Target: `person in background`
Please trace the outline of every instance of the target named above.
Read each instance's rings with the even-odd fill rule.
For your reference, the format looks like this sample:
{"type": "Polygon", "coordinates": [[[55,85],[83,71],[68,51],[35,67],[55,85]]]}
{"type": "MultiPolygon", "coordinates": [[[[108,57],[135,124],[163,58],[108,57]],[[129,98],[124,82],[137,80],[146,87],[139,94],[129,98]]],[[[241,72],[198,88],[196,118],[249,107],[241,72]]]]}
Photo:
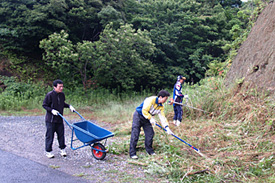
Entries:
{"type": "MultiPolygon", "coordinates": [[[[174,86],[173,93],[173,98],[174,102],[181,103],[182,103],[183,99],[184,98],[188,98],[188,96],[182,94],[182,84],[185,82],[186,78],[180,75],[177,77],[177,81],[174,86]]],[[[173,122],[175,126],[179,126],[182,120],[183,111],[182,110],[182,105],[177,104],[173,104],[174,113],[173,122]]]]}
{"type": "Polygon", "coordinates": [[[68,108],[73,112],[76,110],[70,105],[66,103],[65,102],[65,94],[61,91],[63,91],[63,83],[60,79],[53,81],[53,90],[47,93],[43,102],[43,107],[46,111],[45,121],[46,123],[46,133],[45,144],[46,156],[49,158],[54,158],[54,154],[52,152],[52,146],[54,138],[54,133],[56,132],[59,145],[60,151],[61,156],[65,157],[67,155],[65,150],[66,146],[65,144],[64,129],[63,119],[58,114],[60,113],[62,116],[64,108],[68,108]]]}
{"type": "Polygon", "coordinates": [[[130,153],[130,158],[134,159],[138,159],[138,156],[136,154],[136,148],[140,133],[141,128],[142,126],[145,134],[145,148],[148,154],[151,155],[155,155],[155,153],[152,146],[153,144],[154,131],[152,125],[155,126],[156,122],[153,116],[157,114],[158,114],[160,120],[162,125],[166,130],[167,134],[173,134],[168,125],[168,123],[164,113],[164,108],[163,103],[165,103],[170,95],[167,91],[163,90],[161,90],[158,94],[158,96],[152,96],[145,99],[142,104],[139,105],[134,113],[133,118],[132,129],[131,133],[130,146],[129,155],[130,153]]]}

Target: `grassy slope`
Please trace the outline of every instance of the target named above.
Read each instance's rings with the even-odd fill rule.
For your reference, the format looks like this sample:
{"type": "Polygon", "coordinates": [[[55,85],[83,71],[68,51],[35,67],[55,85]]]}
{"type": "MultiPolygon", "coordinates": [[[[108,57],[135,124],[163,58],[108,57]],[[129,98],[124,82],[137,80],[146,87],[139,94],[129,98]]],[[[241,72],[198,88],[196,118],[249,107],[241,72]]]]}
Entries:
{"type": "MultiPolygon", "coordinates": [[[[175,134],[188,143],[199,149],[207,158],[201,157],[187,145],[172,136],[168,136],[156,126],[155,129],[154,147],[158,155],[154,157],[150,157],[145,153],[144,144],[144,135],[142,134],[138,145],[139,149],[138,153],[141,158],[137,162],[129,160],[129,163],[133,163],[144,167],[145,171],[152,174],[158,174],[167,178],[171,181],[192,182],[236,182],[240,181],[253,182],[275,182],[274,169],[274,160],[273,156],[274,148],[274,137],[273,122],[274,118],[272,104],[266,95],[253,90],[237,87],[229,91],[222,85],[222,81],[210,81],[202,87],[190,87],[186,86],[186,91],[194,102],[189,102],[194,106],[209,111],[209,113],[204,113],[184,107],[184,113],[185,113],[183,122],[179,128],[174,127],[170,122],[170,125],[175,134]],[[206,170],[204,173],[194,174],[195,172],[206,170]],[[212,84],[219,87],[213,89],[212,84]]],[[[123,153],[128,154],[132,114],[135,108],[141,101],[126,102],[128,103],[114,103],[104,106],[104,110],[100,110],[95,113],[98,119],[116,125],[115,133],[119,141],[111,147],[111,151],[118,154],[123,153]]],[[[173,114],[172,106],[167,105],[166,109],[167,117],[171,123],[173,114]]]]}

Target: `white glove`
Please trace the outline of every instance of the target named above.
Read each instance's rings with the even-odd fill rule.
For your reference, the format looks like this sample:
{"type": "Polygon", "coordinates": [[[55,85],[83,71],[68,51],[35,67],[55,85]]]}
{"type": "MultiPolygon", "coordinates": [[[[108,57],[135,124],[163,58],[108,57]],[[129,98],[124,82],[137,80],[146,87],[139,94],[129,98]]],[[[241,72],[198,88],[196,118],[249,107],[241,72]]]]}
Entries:
{"type": "Polygon", "coordinates": [[[154,118],[152,118],[151,117],[150,122],[152,125],[153,126],[157,125],[156,124],[156,122],[154,118]]]}
{"type": "Polygon", "coordinates": [[[164,129],[166,129],[167,134],[172,135],[173,135],[173,133],[168,126],[164,129]]]}
{"type": "Polygon", "coordinates": [[[188,95],[184,95],[184,98],[187,99],[188,99],[188,95]]]}
{"type": "Polygon", "coordinates": [[[75,110],[75,108],[74,107],[70,105],[69,108],[71,111],[72,112],[76,111],[75,110]]]}
{"type": "Polygon", "coordinates": [[[51,111],[53,115],[58,115],[59,112],[57,110],[53,109],[51,110],[53,111],[51,111]]]}

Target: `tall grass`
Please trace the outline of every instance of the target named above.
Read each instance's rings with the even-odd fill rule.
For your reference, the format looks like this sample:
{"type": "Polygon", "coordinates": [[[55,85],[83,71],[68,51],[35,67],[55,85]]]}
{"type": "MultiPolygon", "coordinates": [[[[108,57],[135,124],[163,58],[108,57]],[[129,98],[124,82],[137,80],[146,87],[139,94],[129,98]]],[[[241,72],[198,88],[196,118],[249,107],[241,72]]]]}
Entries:
{"type": "MultiPolygon", "coordinates": [[[[179,128],[170,124],[172,131],[179,137],[199,150],[209,158],[201,157],[191,148],[177,139],[168,135],[161,129],[155,126],[154,148],[157,156],[150,156],[146,154],[144,146],[144,135],[142,131],[138,145],[138,162],[129,159],[127,163],[134,163],[143,168],[146,173],[157,175],[172,182],[273,182],[275,178],[274,174],[275,166],[274,123],[275,119],[274,110],[274,96],[256,89],[251,89],[241,82],[235,84],[230,88],[224,85],[223,79],[219,77],[209,77],[194,85],[185,84],[183,88],[184,93],[190,95],[187,105],[208,111],[204,112],[184,106],[183,120],[179,128]],[[206,169],[204,173],[195,173],[206,169]]],[[[131,132],[132,116],[135,109],[145,98],[154,94],[147,91],[136,93],[124,93],[110,92],[104,89],[90,90],[84,92],[80,89],[70,90],[65,87],[66,101],[82,112],[92,113],[99,122],[103,121],[115,134],[113,142],[109,149],[111,153],[128,155],[130,136],[131,132]]],[[[41,108],[45,94],[53,88],[42,84],[20,83],[3,78],[7,87],[0,95],[0,110],[16,110],[41,108]]],[[[165,103],[165,112],[170,123],[173,118],[173,107],[165,103]]],[[[169,92],[172,94],[172,88],[169,92]]]]}
{"type": "MultiPolygon", "coordinates": [[[[274,130],[274,117],[272,101],[273,97],[264,92],[261,92],[256,89],[251,89],[241,83],[236,83],[230,88],[224,85],[223,79],[219,77],[211,77],[203,80],[199,83],[195,85],[184,85],[184,93],[189,95],[189,101],[188,105],[208,111],[206,113],[183,106],[184,114],[183,121],[180,127],[177,128],[170,123],[171,130],[179,137],[188,143],[201,150],[208,158],[201,157],[191,148],[177,139],[168,135],[155,126],[154,148],[157,155],[152,157],[146,154],[144,147],[144,135],[142,131],[140,139],[138,145],[138,153],[139,159],[137,165],[142,165],[148,174],[156,174],[173,182],[272,182],[275,178],[274,174],[275,166],[275,161],[274,152],[275,148],[273,140],[275,135],[274,130]],[[202,170],[207,170],[203,173],[194,174],[202,170]]],[[[121,110],[118,115],[120,120],[103,116],[101,119],[116,124],[115,132],[116,136],[119,140],[112,144],[111,152],[115,154],[128,154],[131,125],[132,109],[140,103],[138,102],[132,106],[129,114],[127,107],[127,102],[121,102],[116,107],[121,110]],[[121,114],[128,115],[124,119],[121,114]]],[[[171,123],[173,114],[172,106],[166,105],[166,115],[171,123]]],[[[114,106],[110,106],[106,110],[116,111],[117,109],[110,109],[114,106]]],[[[110,115],[115,116],[116,112],[110,115]]],[[[129,163],[135,163],[130,160],[129,163]]]]}
{"type": "MultiPolygon", "coordinates": [[[[99,88],[94,90],[92,89],[85,91],[81,87],[73,89],[66,88],[66,84],[64,82],[64,92],[66,96],[66,102],[72,105],[77,109],[89,109],[92,111],[98,111],[98,115],[111,116],[111,115],[115,116],[122,111],[122,105],[128,105],[126,113],[133,109],[136,104],[135,102],[141,102],[150,92],[145,90],[141,92],[129,92],[119,93],[116,91],[110,91],[105,89],[99,88]]],[[[53,87],[45,84],[42,82],[35,83],[31,81],[23,82],[17,82],[15,78],[9,77],[0,76],[0,80],[5,84],[5,89],[0,90],[0,110],[5,111],[19,111],[27,109],[42,109],[42,105],[45,95],[53,89],[53,87]]]]}
{"type": "Polygon", "coordinates": [[[43,86],[43,84],[41,83],[34,84],[30,81],[29,81],[25,83],[16,82],[15,78],[11,77],[3,77],[3,75],[0,79],[4,84],[6,87],[0,94],[0,110],[6,111],[8,110],[19,111],[23,109],[31,109],[40,108],[42,104],[43,98],[46,92],[44,92],[50,88],[43,86]]]}

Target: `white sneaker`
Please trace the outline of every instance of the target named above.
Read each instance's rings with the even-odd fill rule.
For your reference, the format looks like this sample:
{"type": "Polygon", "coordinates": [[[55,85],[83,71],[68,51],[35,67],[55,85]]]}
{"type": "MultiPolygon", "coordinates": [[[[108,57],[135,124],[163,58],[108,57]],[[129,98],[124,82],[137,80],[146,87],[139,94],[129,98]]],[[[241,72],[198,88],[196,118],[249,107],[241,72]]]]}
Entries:
{"type": "Polygon", "coordinates": [[[177,123],[177,121],[175,120],[173,120],[173,124],[176,125],[177,123]]]}
{"type": "Polygon", "coordinates": [[[46,152],[46,156],[49,158],[54,158],[54,154],[50,152],[46,152]]]}
{"type": "Polygon", "coordinates": [[[181,123],[178,119],[176,122],[176,126],[180,126],[180,122],[181,123]]]}
{"type": "Polygon", "coordinates": [[[137,155],[133,155],[132,157],[131,155],[131,159],[138,159],[138,156],[137,155]]]}
{"type": "Polygon", "coordinates": [[[60,151],[60,155],[64,157],[68,155],[67,154],[65,150],[66,149],[61,149],[60,151]]]}

